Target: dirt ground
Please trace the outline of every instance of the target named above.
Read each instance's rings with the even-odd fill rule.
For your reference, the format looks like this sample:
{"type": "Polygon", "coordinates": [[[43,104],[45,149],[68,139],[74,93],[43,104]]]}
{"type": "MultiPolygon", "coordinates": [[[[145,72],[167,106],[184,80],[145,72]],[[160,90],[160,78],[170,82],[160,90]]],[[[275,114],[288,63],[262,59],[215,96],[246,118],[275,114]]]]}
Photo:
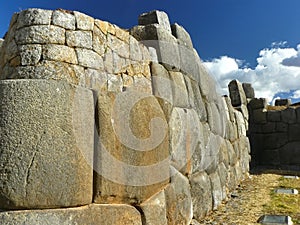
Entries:
{"type": "MultiPolygon", "coordinates": [[[[242,182],[237,189],[233,193],[227,203],[223,203],[218,209],[219,210],[213,212],[200,222],[200,224],[215,225],[247,225],[258,224],[257,221],[259,217],[269,212],[268,205],[272,201],[270,193],[276,188],[280,186],[280,181],[279,181],[282,176],[273,174],[256,174],[254,175],[250,175],[250,177],[242,182]]],[[[300,212],[300,204],[299,206],[299,214],[300,212]]]]}

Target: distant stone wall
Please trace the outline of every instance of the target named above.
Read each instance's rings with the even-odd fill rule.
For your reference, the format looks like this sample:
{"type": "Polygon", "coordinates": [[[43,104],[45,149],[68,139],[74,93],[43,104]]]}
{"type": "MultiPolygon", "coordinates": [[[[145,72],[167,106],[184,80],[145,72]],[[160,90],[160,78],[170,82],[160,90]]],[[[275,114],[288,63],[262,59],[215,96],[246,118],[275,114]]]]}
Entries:
{"type": "Polygon", "coordinates": [[[293,170],[300,171],[300,148],[299,150],[300,142],[300,107],[289,106],[288,101],[280,101],[282,104],[277,103],[276,105],[280,105],[284,104],[286,106],[279,106],[273,107],[267,106],[266,99],[254,99],[250,101],[249,105],[250,119],[249,136],[251,144],[252,155],[255,165],[268,167],[280,170],[293,170]]]}
{"type": "MultiPolygon", "coordinates": [[[[246,133],[248,126],[248,112],[244,100],[233,107],[230,98],[218,96],[214,81],[205,69],[186,30],[178,24],[170,25],[167,14],[156,10],[139,16],[139,25],[127,31],[109,23],[95,19],[81,13],[62,10],[29,9],[14,15],[0,51],[0,134],[0,191],[0,217],[4,224],[45,224],[50,221],[54,224],[86,223],[91,224],[190,224],[192,220],[199,220],[227,199],[229,194],[249,172],[250,146],[246,133]]],[[[242,89],[238,93],[245,95],[242,89]]]]}

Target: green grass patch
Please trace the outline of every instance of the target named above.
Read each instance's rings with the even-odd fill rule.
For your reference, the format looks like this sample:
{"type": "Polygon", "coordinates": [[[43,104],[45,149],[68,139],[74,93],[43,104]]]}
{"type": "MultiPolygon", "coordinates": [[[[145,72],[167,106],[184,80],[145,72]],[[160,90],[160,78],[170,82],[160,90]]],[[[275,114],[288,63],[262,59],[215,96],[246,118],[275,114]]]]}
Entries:
{"type": "MultiPolygon", "coordinates": [[[[294,224],[300,224],[300,194],[296,195],[282,194],[278,194],[274,193],[274,190],[271,190],[270,193],[271,201],[267,203],[269,204],[264,205],[264,213],[267,214],[287,215],[291,216],[292,220],[293,220],[294,224]]],[[[281,177],[278,180],[279,184],[276,188],[292,189],[296,189],[300,192],[300,179],[288,179],[281,177]]]]}

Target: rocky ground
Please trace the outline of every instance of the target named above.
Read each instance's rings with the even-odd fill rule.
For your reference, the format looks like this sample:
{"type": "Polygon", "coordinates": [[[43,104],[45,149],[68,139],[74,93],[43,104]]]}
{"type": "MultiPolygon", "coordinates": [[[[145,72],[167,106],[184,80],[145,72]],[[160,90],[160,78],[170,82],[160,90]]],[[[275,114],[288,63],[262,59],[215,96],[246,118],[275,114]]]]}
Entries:
{"type": "MultiPolygon", "coordinates": [[[[213,212],[200,222],[200,224],[215,225],[221,224],[224,225],[245,225],[258,224],[257,221],[259,217],[265,214],[276,214],[278,209],[272,206],[274,201],[272,198],[272,191],[274,188],[282,186],[280,179],[283,176],[271,174],[254,174],[247,179],[243,181],[237,189],[231,196],[228,202],[221,205],[218,210],[213,212]]],[[[298,202],[294,202],[293,209],[294,217],[300,217],[300,201],[298,202]]],[[[299,188],[300,186],[300,180],[296,181],[299,188]]],[[[299,197],[295,197],[295,201],[299,201],[299,197]]],[[[281,211],[277,213],[281,214],[285,211],[281,211]]]]}

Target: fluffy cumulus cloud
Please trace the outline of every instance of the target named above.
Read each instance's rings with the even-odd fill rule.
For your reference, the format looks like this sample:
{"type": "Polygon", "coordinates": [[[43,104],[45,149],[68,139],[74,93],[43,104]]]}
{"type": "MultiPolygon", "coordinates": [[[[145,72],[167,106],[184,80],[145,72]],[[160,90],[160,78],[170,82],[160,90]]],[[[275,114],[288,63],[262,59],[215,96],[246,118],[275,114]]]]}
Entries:
{"type": "Polygon", "coordinates": [[[251,83],[255,90],[256,97],[262,97],[267,98],[270,102],[278,96],[278,93],[285,93],[285,97],[298,101],[300,97],[300,45],[297,46],[297,49],[285,47],[286,43],[285,41],[280,43],[273,43],[271,48],[267,48],[260,51],[257,60],[257,64],[255,68],[250,68],[244,65],[243,61],[231,57],[225,56],[205,62],[204,64],[217,81],[223,94],[228,94],[228,90],[227,86],[230,81],[234,79],[238,79],[241,82],[251,83]]]}

